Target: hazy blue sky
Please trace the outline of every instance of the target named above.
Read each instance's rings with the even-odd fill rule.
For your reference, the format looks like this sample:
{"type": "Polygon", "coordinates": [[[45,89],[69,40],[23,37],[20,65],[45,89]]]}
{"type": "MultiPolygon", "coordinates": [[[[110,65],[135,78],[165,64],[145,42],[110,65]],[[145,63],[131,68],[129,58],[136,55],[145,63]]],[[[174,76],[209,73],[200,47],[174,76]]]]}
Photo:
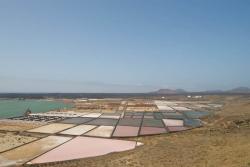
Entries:
{"type": "Polygon", "coordinates": [[[0,0],[0,92],[145,92],[155,90],[159,88],[183,88],[189,90],[228,89],[239,86],[250,86],[250,0],[244,0],[66,0],[0,0]]]}

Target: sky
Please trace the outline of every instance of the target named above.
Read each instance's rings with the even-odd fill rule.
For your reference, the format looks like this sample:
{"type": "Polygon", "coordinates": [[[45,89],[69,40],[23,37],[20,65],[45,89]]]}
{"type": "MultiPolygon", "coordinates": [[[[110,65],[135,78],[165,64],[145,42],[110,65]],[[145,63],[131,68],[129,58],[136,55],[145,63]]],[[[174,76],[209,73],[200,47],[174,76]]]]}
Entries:
{"type": "Polygon", "coordinates": [[[250,87],[250,0],[244,0],[106,0],[0,0],[0,92],[90,92],[97,93],[150,92],[162,88],[176,89],[180,88],[192,91],[229,89],[240,86],[250,87]]]}

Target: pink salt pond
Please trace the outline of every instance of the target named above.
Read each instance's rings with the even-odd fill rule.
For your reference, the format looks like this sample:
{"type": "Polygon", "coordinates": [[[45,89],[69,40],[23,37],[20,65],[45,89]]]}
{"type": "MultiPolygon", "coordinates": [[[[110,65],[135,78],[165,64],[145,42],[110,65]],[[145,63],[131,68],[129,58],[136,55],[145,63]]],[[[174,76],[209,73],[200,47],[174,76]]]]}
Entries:
{"type": "Polygon", "coordinates": [[[113,152],[117,152],[129,150],[133,149],[137,146],[136,141],[127,141],[123,140],[107,139],[100,138],[86,137],[76,137],[68,142],[44,154],[28,162],[28,164],[35,164],[46,163],[50,162],[63,161],[77,159],[89,157],[93,157],[107,154],[113,152]]]}
{"type": "Polygon", "coordinates": [[[142,127],[140,133],[140,135],[148,135],[159,134],[166,133],[166,129],[165,128],[151,127],[142,127]]]}
{"type": "Polygon", "coordinates": [[[117,126],[113,134],[113,137],[129,137],[138,136],[139,128],[140,127],[125,126],[117,126]]]}

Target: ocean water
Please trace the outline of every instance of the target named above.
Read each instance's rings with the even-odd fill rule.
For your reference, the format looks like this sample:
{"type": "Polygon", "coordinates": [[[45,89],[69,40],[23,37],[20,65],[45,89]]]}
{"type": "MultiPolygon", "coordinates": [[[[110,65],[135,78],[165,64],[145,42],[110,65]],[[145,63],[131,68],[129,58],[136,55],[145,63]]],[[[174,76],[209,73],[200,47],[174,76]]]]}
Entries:
{"type": "Polygon", "coordinates": [[[66,109],[71,108],[74,106],[72,104],[68,104],[58,101],[40,100],[23,100],[13,99],[9,99],[7,100],[0,100],[0,118],[7,118],[19,116],[22,116],[28,108],[34,113],[41,112],[46,112],[51,110],[62,109],[66,109]]]}

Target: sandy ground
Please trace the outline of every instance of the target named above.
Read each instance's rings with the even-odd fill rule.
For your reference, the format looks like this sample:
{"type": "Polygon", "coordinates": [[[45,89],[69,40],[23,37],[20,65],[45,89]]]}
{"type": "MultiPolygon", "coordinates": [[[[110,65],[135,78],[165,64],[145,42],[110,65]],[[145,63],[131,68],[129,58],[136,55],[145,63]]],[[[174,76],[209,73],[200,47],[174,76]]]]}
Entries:
{"type": "Polygon", "coordinates": [[[19,132],[24,131],[30,129],[32,129],[40,126],[45,125],[45,123],[41,123],[37,122],[38,123],[32,122],[28,122],[27,120],[27,122],[16,120],[8,120],[2,119],[4,120],[0,120],[0,131],[21,131],[19,132]]]}
{"type": "Polygon", "coordinates": [[[141,166],[148,167],[167,167],[165,166],[177,167],[250,167],[250,98],[246,97],[232,96],[228,97],[212,96],[207,99],[222,102],[225,104],[224,108],[216,113],[215,115],[205,119],[206,126],[201,128],[183,132],[154,136],[142,137],[138,138],[139,141],[144,143],[144,145],[134,150],[118,153],[114,153],[98,157],[62,162],[46,164],[39,166],[53,166],[64,167],[68,166],[109,167],[137,167],[141,166]]]}
{"type": "Polygon", "coordinates": [[[17,135],[12,133],[0,133],[0,152],[2,152],[10,149],[24,144],[35,140],[38,138],[33,137],[17,135]]]}

